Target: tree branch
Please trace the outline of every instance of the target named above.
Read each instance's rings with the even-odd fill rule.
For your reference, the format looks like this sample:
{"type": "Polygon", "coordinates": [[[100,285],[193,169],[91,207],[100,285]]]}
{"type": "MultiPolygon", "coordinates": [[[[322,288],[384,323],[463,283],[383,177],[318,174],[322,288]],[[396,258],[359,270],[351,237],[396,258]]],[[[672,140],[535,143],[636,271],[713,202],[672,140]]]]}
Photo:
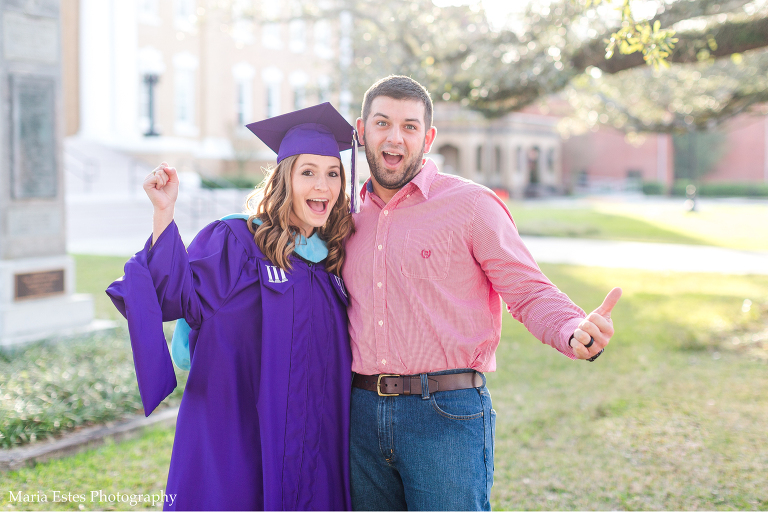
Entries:
{"type": "MultiPolygon", "coordinates": [[[[768,18],[757,18],[739,22],[735,21],[700,31],[675,34],[679,39],[671,55],[666,59],[670,62],[679,63],[694,63],[699,62],[698,53],[700,49],[707,49],[710,56],[717,58],[726,57],[734,53],[740,53],[759,48],[768,47],[768,18]],[[717,43],[717,49],[713,51],[708,48],[708,42],[713,37],[717,43]]],[[[605,59],[605,42],[593,40],[582,48],[572,59],[572,63],[575,70],[582,71],[591,66],[601,69],[605,73],[613,74],[630,69],[645,65],[642,55],[638,53],[627,55],[616,54],[610,59],[605,59]]]]}

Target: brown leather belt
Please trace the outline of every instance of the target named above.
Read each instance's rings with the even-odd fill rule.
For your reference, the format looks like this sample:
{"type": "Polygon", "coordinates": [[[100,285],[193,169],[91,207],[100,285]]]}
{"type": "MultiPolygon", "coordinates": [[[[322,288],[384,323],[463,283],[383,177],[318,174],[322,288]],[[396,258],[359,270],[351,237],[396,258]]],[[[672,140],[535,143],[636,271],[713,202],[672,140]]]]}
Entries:
{"type": "MultiPolygon", "coordinates": [[[[388,374],[368,375],[354,374],[352,386],[362,389],[377,392],[379,396],[418,395],[422,393],[420,375],[398,375],[388,374]]],[[[432,375],[428,375],[429,393],[482,387],[483,383],[482,373],[474,371],[460,373],[432,375]]]]}

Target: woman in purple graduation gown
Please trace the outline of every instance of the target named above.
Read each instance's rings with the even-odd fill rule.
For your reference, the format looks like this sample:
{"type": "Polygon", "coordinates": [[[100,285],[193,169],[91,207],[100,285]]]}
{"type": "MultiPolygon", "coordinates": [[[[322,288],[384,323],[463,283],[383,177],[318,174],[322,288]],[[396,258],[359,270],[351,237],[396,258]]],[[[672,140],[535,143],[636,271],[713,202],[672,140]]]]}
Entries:
{"type": "Polygon", "coordinates": [[[190,372],[179,411],[167,487],[166,509],[243,510],[337,510],[350,508],[348,454],[350,363],[346,311],[348,300],[340,274],[344,256],[343,242],[353,229],[339,152],[352,146],[352,128],[328,103],[249,125],[250,129],[278,154],[277,166],[265,180],[263,198],[255,211],[207,225],[186,250],[172,218],[179,184],[175,169],[163,164],[144,180],[144,187],[154,207],[153,232],[145,247],[125,265],[125,275],[106,290],[128,322],[141,397],[147,416],[177,385],[161,322],[182,319],[189,325],[190,372]]]}

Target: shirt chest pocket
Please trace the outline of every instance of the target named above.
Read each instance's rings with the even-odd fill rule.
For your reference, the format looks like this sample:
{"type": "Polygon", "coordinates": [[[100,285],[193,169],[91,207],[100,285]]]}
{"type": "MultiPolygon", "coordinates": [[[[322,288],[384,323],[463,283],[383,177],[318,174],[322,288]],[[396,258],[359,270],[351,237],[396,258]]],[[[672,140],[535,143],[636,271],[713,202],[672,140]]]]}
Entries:
{"type": "Polygon", "coordinates": [[[412,229],[407,232],[401,263],[401,271],[404,276],[417,279],[441,280],[446,278],[450,269],[451,255],[451,245],[453,232],[449,230],[412,229]]]}

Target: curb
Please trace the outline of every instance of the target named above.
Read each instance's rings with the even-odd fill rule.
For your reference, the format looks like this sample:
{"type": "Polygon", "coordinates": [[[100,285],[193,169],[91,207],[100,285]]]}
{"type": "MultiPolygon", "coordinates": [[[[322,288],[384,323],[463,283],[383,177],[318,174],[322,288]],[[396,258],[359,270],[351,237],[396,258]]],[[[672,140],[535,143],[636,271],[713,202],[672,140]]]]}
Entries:
{"type": "Polygon", "coordinates": [[[160,425],[167,426],[175,424],[178,412],[177,408],[166,409],[147,417],[137,415],[125,421],[118,423],[94,426],[86,428],[57,440],[34,444],[28,447],[17,448],[9,450],[0,450],[0,472],[14,471],[26,466],[34,466],[35,464],[74,454],[83,450],[100,446],[108,438],[119,441],[137,437],[145,428],[160,425]]]}

